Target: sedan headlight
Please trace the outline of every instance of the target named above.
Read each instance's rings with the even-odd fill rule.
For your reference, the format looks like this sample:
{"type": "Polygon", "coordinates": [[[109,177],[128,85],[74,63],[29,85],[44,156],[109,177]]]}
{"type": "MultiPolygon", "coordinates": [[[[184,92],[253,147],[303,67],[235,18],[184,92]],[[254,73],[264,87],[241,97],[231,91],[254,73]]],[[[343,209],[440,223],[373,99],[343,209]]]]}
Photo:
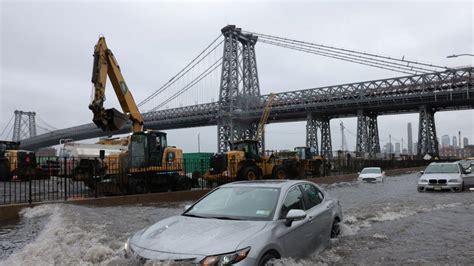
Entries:
{"type": "Polygon", "coordinates": [[[418,182],[422,183],[426,183],[429,181],[426,179],[420,179],[420,181],[418,182]]]}
{"type": "Polygon", "coordinates": [[[205,266],[224,265],[230,265],[238,262],[246,258],[250,250],[250,247],[248,247],[243,249],[236,251],[232,253],[218,255],[208,256],[204,258],[201,262],[201,265],[205,266]]]}
{"type": "Polygon", "coordinates": [[[461,182],[457,179],[452,179],[448,180],[448,183],[459,183],[461,182]]]}

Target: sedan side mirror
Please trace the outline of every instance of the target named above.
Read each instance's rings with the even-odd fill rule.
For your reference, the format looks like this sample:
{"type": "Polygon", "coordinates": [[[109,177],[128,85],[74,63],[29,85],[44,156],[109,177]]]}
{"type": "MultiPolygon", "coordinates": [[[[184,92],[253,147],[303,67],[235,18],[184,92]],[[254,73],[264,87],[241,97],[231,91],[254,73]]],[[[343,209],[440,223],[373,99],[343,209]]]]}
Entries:
{"type": "Polygon", "coordinates": [[[185,205],[183,209],[184,213],[185,212],[193,205],[188,204],[190,205],[185,205]]]}
{"type": "Polygon", "coordinates": [[[418,173],[423,174],[424,174],[424,171],[423,170],[418,173]]]}
{"type": "Polygon", "coordinates": [[[288,213],[286,217],[285,225],[290,227],[293,221],[304,220],[302,219],[306,218],[306,212],[300,209],[291,209],[288,213]]]}
{"type": "Polygon", "coordinates": [[[356,173],[360,175],[360,172],[358,172],[356,173]]]}
{"type": "Polygon", "coordinates": [[[467,169],[464,171],[468,174],[472,173],[471,172],[471,169],[467,169]]]}

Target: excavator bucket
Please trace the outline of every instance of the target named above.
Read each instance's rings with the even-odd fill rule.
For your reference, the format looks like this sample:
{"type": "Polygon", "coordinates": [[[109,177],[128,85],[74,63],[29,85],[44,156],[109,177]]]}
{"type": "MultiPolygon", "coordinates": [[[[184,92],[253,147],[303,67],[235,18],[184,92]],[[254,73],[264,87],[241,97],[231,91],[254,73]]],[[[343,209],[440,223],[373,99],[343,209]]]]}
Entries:
{"type": "Polygon", "coordinates": [[[110,108],[112,109],[106,109],[105,112],[105,117],[94,117],[93,122],[104,131],[113,131],[122,129],[129,119],[128,115],[122,113],[116,109],[114,108],[110,108]]]}

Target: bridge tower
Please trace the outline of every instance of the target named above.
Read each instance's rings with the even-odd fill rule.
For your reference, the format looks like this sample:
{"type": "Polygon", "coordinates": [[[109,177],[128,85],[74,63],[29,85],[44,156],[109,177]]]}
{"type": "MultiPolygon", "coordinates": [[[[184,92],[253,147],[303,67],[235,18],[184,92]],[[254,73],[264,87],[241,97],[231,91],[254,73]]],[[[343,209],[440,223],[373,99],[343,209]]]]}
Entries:
{"type": "Polygon", "coordinates": [[[35,117],[36,113],[34,112],[27,112],[16,110],[14,112],[14,122],[13,135],[12,140],[15,141],[20,141],[21,139],[33,137],[37,135],[36,132],[36,122],[35,117]]]}
{"type": "Polygon", "coordinates": [[[364,110],[357,110],[357,138],[356,151],[359,157],[364,155],[362,154],[367,154],[371,157],[375,157],[375,154],[380,153],[380,147],[378,130],[377,119],[377,113],[364,112],[364,110]]]}
{"type": "Polygon", "coordinates": [[[316,154],[324,156],[326,158],[332,158],[332,147],[330,129],[330,121],[329,117],[316,117],[312,114],[307,114],[306,137],[306,146],[312,149],[316,154]],[[319,150],[318,140],[318,136],[317,132],[319,128],[321,135],[321,147],[319,150]]]}
{"type": "Polygon", "coordinates": [[[424,156],[427,154],[434,157],[439,157],[439,153],[438,142],[436,134],[435,122],[434,117],[435,110],[425,105],[421,105],[419,113],[419,128],[418,137],[417,156],[424,156]]]}
{"type": "MultiPolygon", "coordinates": [[[[254,139],[258,125],[258,120],[247,119],[238,114],[245,111],[253,107],[261,106],[260,92],[255,51],[255,45],[257,41],[257,37],[250,34],[243,34],[240,28],[236,28],[235,25],[229,25],[221,29],[224,39],[224,47],[220,87],[218,121],[217,129],[218,131],[218,152],[224,152],[230,149],[232,144],[236,141],[248,139],[254,139]]],[[[264,150],[264,143],[263,139],[260,147],[264,150]]]]}

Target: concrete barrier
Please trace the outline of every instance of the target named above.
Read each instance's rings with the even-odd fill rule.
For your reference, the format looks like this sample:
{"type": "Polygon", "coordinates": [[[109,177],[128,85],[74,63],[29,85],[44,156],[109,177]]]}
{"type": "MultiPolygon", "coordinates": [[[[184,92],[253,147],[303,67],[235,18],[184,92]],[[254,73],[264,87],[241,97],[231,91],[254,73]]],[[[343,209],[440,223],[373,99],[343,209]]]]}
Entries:
{"type": "MultiPolygon", "coordinates": [[[[327,177],[313,178],[309,178],[306,180],[313,182],[317,184],[330,184],[342,182],[351,182],[357,179],[358,175],[359,174],[345,174],[347,175],[326,176],[327,177]]],[[[392,176],[408,173],[418,172],[419,171],[424,169],[426,167],[415,167],[411,168],[395,169],[385,171],[387,177],[392,176]]]]}
{"type": "Polygon", "coordinates": [[[56,204],[60,203],[67,204],[90,205],[95,206],[106,206],[129,205],[144,203],[176,202],[189,201],[193,201],[198,199],[210,191],[208,188],[203,190],[199,189],[200,190],[182,191],[170,192],[132,195],[108,197],[94,198],[70,199],[68,201],[56,202],[58,201],[50,202],[40,202],[29,204],[28,203],[22,204],[12,204],[0,206],[0,221],[18,219],[20,211],[24,208],[33,207],[42,204],[56,204]]]}
{"type": "MultiPolygon", "coordinates": [[[[64,202],[41,202],[30,204],[12,204],[0,206],[0,221],[15,219],[18,219],[20,211],[24,208],[36,206],[40,204],[53,204],[57,203],[102,206],[130,205],[144,203],[178,202],[187,201],[193,201],[198,199],[210,191],[208,188],[203,190],[182,191],[133,195],[93,198],[71,199],[64,202]]],[[[358,174],[347,174],[345,175],[329,176],[317,178],[308,178],[309,181],[319,184],[330,184],[342,182],[349,182],[353,181],[357,178],[358,174]]],[[[424,169],[424,167],[417,167],[413,168],[409,168],[389,170],[386,171],[386,175],[390,176],[413,172],[414,172],[424,169]]]]}

